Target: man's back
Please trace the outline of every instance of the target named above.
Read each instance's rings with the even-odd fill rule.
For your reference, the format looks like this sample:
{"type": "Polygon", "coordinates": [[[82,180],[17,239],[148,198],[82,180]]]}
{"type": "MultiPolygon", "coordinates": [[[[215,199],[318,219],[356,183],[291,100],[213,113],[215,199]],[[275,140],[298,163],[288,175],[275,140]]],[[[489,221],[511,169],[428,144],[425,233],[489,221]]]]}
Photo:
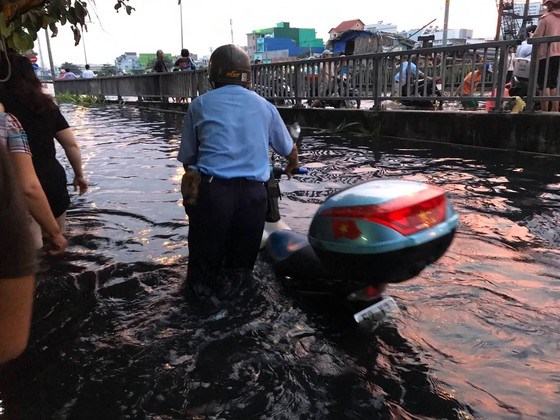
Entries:
{"type": "MultiPolygon", "coordinates": [[[[228,85],[213,90],[197,98],[191,103],[186,118],[190,119],[192,131],[183,131],[183,139],[193,147],[198,144],[197,165],[202,172],[224,178],[245,177],[249,179],[266,180],[269,176],[268,156],[269,142],[276,151],[283,156],[288,155],[292,149],[293,143],[289,135],[285,135],[285,126],[274,106],[252,91],[236,85],[228,85]]],[[[185,162],[184,155],[194,156],[194,151],[188,152],[182,149],[178,160],[185,162]]]]}
{"type": "Polygon", "coordinates": [[[84,70],[82,73],[82,77],[85,78],[94,78],[95,76],[94,72],[90,70],[84,70]]]}

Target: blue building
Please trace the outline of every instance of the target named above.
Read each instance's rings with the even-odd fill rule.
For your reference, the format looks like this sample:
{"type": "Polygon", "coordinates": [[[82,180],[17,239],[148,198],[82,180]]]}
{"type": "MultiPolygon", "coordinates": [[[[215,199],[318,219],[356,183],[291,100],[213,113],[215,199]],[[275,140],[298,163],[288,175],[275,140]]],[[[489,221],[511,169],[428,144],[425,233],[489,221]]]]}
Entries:
{"type": "Polygon", "coordinates": [[[324,48],[323,40],[316,38],[316,33],[315,29],[303,28],[291,28],[289,22],[279,22],[276,27],[256,30],[247,35],[248,43],[247,51],[252,60],[260,59],[264,62],[278,61],[297,58],[299,56],[307,56],[322,52],[324,48]]]}

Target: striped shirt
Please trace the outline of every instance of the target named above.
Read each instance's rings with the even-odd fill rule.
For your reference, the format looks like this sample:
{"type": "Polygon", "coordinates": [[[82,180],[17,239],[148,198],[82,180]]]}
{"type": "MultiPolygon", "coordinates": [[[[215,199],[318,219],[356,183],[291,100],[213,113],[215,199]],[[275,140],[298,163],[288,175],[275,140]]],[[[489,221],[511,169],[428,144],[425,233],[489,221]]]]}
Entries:
{"type": "Polygon", "coordinates": [[[26,153],[31,155],[29,144],[27,138],[27,136],[20,123],[12,114],[0,112],[0,146],[5,148],[12,153],[26,153]]]}

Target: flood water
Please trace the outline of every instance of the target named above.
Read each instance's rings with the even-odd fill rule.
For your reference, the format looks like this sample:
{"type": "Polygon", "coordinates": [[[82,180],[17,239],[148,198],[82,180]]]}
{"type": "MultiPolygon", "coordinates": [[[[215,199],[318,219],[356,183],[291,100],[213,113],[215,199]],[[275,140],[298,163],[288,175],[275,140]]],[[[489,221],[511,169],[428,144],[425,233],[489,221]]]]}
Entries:
{"type": "Polygon", "coordinates": [[[70,244],[63,260],[44,258],[39,278],[30,346],[23,356],[0,373],[0,417],[18,419],[61,418],[239,419],[510,418],[560,418],[560,233],[560,158],[414,142],[306,133],[300,159],[311,173],[281,183],[284,194],[280,210],[294,230],[306,231],[316,208],[329,194],[341,187],[371,178],[399,178],[424,181],[444,187],[461,217],[457,236],[445,256],[415,279],[387,288],[402,311],[379,326],[358,327],[342,307],[326,299],[301,296],[286,287],[261,257],[256,265],[256,284],[219,316],[207,317],[177,294],[187,263],[187,222],[180,202],[179,183],[182,170],[176,160],[182,114],[119,106],[83,107],[63,104],[62,109],[80,141],[90,191],[81,197],[74,194],[68,220],[70,244]]]}

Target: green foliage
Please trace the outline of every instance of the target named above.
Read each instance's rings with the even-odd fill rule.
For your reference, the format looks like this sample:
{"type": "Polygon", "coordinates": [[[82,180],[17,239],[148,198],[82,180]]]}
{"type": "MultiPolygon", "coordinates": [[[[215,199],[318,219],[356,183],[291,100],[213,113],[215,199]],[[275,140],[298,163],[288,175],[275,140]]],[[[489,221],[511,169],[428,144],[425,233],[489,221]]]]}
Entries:
{"type": "Polygon", "coordinates": [[[96,96],[90,95],[76,95],[69,92],[57,92],[55,98],[57,103],[70,103],[80,105],[86,105],[104,102],[104,99],[96,96]]]}
{"type": "Polygon", "coordinates": [[[66,62],[65,62],[59,67],[66,70],[66,69],[70,69],[69,70],[77,75],[81,75],[82,71],[77,65],[72,63],[66,62]]]}
{"type": "Polygon", "coordinates": [[[101,69],[97,72],[97,76],[99,77],[103,77],[114,76],[117,74],[117,68],[113,65],[108,64],[104,64],[101,69]]]}
{"type": "MultiPolygon", "coordinates": [[[[75,45],[79,44],[82,31],[87,29],[86,21],[91,17],[87,7],[88,3],[95,5],[95,0],[0,0],[0,33],[5,39],[7,47],[23,52],[33,48],[38,32],[49,27],[53,37],[58,34],[58,25],[62,26],[69,24],[74,36],[75,45]]],[[[122,7],[129,16],[134,8],[127,4],[129,0],[116,0],[115,9],[117,13],[122,7]]]]}

